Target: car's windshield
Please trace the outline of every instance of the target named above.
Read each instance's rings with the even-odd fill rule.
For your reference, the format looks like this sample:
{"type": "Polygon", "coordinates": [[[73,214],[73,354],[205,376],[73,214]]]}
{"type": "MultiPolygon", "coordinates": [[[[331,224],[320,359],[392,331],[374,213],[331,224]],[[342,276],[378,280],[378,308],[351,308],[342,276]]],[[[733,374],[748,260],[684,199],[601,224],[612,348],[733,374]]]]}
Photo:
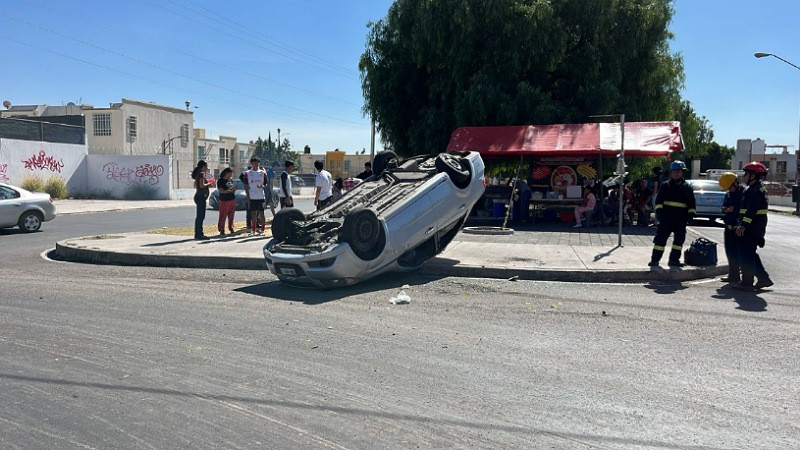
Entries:
{"type": "Polygon", "coordinates": [[[722,189],[717,181],[705,180],[686,180],[692,187],[696,191],[703,191],[722,192],[722,189]]]}

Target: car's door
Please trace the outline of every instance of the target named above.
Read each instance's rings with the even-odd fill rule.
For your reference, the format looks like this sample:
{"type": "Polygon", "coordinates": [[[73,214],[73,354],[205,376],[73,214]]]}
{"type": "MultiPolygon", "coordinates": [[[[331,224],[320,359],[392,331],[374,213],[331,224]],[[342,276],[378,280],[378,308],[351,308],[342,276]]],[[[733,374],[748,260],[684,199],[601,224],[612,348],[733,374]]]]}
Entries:
{"type": "Polygon", "coordinates": [[[21,213],[23,202],[19,192],[7,186],[0,186],[0,226],[5,227],[15,226],[21,213]]]}

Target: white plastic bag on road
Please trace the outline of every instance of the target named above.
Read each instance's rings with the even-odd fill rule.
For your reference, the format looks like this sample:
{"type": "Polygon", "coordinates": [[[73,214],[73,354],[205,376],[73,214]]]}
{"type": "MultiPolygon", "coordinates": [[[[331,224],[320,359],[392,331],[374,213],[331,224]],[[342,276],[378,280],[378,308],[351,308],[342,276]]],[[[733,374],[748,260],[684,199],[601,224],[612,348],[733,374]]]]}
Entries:
{"type": "Polygon", "coordinates": [[[410,303],[411,299],[406,293],[404,290],[400,290],[400,292],[396,295],[398,296],[393,297],[390,299],[390,303],[397,305],[402,304],[406,304],[410,303]]]}

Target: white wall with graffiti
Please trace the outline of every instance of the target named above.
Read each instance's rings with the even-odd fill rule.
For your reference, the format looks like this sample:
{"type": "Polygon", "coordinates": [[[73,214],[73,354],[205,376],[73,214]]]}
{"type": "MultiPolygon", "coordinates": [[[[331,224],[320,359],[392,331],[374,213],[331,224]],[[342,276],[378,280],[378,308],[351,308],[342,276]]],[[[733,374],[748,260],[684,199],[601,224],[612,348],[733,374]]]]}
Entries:
{"type": "Polygon", "coordinates": [[[26,177],[36,176],[46,182],[50,177],[59,177],[65,182],[70,191],[80,191],[86,189],[85,159],[88,152],[86,145],[44,142],[0,138],[0,182],[20,185],[26,177]]]}
{"type": "Polygon", "coordinates": [[[0,138],[0,182],[16,185],[22,185],[26,177],[40,177],[44,182],[53,177],[59,177],[66,183],[69,197],[143,200],[148,199],[170,199],[172,179],[169,172],[171,165],[171,155],[88,155],[87,145],[81,145],[9,139],[0,138]]]}
{"type": "Polygon", "coordinates": [[[104,197],[136,200],[153,199],[169,199],[171,191],[171,177],[169,173],[171,155],[149,155],[145,156],[129,155],[88,155],[86,159],[86,175],[89,191],[93,197],[104,197]]]}

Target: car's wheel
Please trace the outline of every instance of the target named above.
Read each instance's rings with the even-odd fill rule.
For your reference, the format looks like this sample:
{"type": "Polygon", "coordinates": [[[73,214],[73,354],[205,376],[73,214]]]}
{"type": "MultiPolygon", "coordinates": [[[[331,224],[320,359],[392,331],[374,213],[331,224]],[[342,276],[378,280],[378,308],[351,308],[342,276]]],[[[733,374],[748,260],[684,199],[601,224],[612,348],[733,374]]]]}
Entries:
{"type": "Polygon", "coordinates": [[[392,151],[381,151],[376,154],[373,160],[372,165],[373,172],[374,176],[379,176],[381,173],[392,165],[396,167],[398,165],[398,158],[396,154],[392,151]]]}
{"type": "Polygon", "coordinates": [[[438,171],[446,173],[457,187],[462,189],[468,186],[471,176],[468,164],[466,162],[462,163],[463,159],[455,155],[444,153],[438,155],[435,162],[435,166],[438,171]]]}
{"type": "Polygon", "coordinates": [[[364,260],[370,260],[376,258],[383,250],[385,246],[385,237],[383,228],[374,210],[366,208],[360,207],[348,212],[344,219],[344,221],[341,231],[341,239],[349,244],[355,254],[360,258],[364,260]]]}
{"type": "Polygon", "coordinates": [[[296,208],[285,208],[278,211],[272,221],[271,230],[273,238],[280,242],[284,241],[295,234],[297,228],[294,222],[297,221],[305,221],[305,214],[300,210],[296,208]]]}
{"type": "Polygon", "coordinates": [[[22,214],[19,219],[18,224],[19,228],[24,232],[30,233],[38,231],[41,227],[43,217],[41,213],[37,211],[29,211],[22,214]]]}

